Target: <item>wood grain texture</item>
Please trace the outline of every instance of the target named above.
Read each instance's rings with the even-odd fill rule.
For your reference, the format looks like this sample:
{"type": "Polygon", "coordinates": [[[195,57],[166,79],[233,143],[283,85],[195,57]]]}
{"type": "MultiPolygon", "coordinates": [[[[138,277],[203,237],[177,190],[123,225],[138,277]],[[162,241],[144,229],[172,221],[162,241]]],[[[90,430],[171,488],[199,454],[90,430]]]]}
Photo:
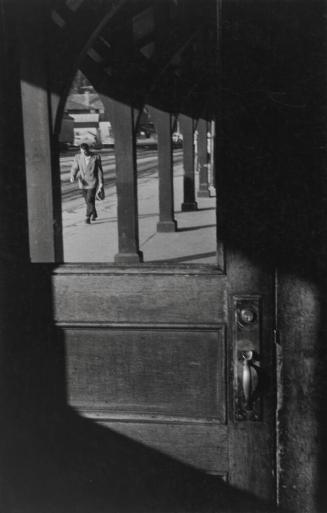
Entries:
{"type": "Polygon", "coordinates": [[[132,439],[145,446],[150,447],[183,463],[212,474],[224,475],[228,472],[227,427],[222,425],[218,426],[209,424],[196,426],[184,425],[130,423],[118,422],[101,422],[101,424],[122,435],[132,439]]]}
{"type": "Polygon", "coordinates": [[[127,274],[77,274],[58,274],[53,276],[54,298],[54,315],[57,322],[69,321],[100,322],[122,322],[135,323],[139,322],[196,323],[225,323],[227,316],[226,307],[226,276],[216,274],[194,276],[190,274],[185,275],[127,274]]]}
{"type": "Polygon", "coordinates": [[[257,497],[264,499],[272,499],[274,492],[273,486],[274,444],[271,434],[269,423],[249,422],[245,423],[240,422],[230,425],[228,441],[229,443],[229,476],[231,484],[241,490],[249,490],[257,497]]]}
{"type": "Polygon", "coordinates": [[[225,421],[226,396],[225,385],[225,343],[222,328],[213,330],[189,329],[159,329],[155,327],[144,329],[76,328],[65,329],[66,372],[69,403],[77,408],[100,411],[110,414],[157,416],[165,418],[188,419],[214,419],[221,422],[225,421]]]}

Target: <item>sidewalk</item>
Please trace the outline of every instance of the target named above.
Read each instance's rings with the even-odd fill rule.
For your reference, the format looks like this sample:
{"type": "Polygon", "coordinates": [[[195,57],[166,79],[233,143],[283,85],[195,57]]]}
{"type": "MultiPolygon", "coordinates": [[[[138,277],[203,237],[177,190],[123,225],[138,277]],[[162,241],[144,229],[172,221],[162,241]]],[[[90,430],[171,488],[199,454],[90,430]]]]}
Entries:
{"type": "MultiPolygon", "coordinates": [[[[183,200],[183,174],[182,165],[177,165],[175,169],[174,183],[175,199],[175,218],[177,222],[178,231],[174,233],[156,233],[156,226],[159,219],[158,202],[158,174],[140,178],[138,182],[139,210],[139,227],[140,249],[143,253],[145,263],[156,263],[161,262],[172,263],[203,263],[216,264],[216,229],[215,208],[216,198],[197,198],[199,211],[189,212],[181,212],[181,204],[183,200]]],[[[97,202],[98,220],[89,225],[84,223],[85,208],[83,199],[75,203],[75,207],[69,210],[64,209],[63,216],[64,262],[83,262],[114,263],[114,257],[118,252],[117,213],[117,199],[115,186],[111,186],[106,192],[106,199],[102,202],[97,202]]]]}

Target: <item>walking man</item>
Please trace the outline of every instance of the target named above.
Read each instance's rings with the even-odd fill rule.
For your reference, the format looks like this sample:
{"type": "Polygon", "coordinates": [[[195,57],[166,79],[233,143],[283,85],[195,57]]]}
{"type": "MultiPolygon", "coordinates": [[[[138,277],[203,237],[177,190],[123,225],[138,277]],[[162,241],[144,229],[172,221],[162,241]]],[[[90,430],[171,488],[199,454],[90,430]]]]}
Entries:
{"type": "Polygon", "coordinates": [[[95,206],[96,195],[103,187],[103,181],[104,183],[102,164],[100,155],[91,152],[88,143],[82,143],[80,147],[80,153],[75,155],[70,174],[70,181],[73,183],[77,177],[79,186],[86,204],[86,216],[85,223],[90,224],[91,220],[95,221],[98,216],[95,206]]]}

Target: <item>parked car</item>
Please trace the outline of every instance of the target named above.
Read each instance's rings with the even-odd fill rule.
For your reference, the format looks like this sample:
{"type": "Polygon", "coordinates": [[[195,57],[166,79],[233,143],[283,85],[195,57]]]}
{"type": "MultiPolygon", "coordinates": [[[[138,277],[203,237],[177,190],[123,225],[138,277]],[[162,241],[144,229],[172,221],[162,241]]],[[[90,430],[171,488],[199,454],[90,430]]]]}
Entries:
{"type": "Polygon", "coordinates": [[[155,129],[153,124],[151,123],[147,123],[139,126],[137,130],[137,137],[142,138],[149,138],[155,133],[155,129]]]}

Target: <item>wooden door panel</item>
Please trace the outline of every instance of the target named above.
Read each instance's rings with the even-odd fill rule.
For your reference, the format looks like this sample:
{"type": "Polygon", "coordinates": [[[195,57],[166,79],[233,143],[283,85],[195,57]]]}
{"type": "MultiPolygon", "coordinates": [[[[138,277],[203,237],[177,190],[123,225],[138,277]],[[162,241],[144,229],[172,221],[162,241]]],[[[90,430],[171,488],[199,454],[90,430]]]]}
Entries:
{"type": "Polygon", "coordinates": [[[273,348],[271,343],[273,302],[273,282],[267,274],[232,254],[228,261],[227,275],[208,267],[194,269],[138,266],[130,269],[100,265],[67,265],[58,267],[53,276],[53,308],[60,341],[65,344],[68,403],[81,414],[130,439],[208,473],[225,476],[232,485],[267,499],[273,496],[274,435],[273,386],[273,348]],[[248,301],[256,301],[260,315],[258,346],[264,375],[268,380],[262,398],[262,414],[256,422],[238,419],[235,410],[237,392],[235,369],[240,368],[239,357],[240,350],[252,348],[251,329],[244,330],[244,335],[235,328],[235,298],[244,298],[248,301]]]}
{"type": "Polygon", "coordinates": [[[200,328],[192,327],[161,329],[154,326],[141,328],[129,326],[124,329],[117,329],[98,327],[79,328],[75,327],[64,330],[66,362],[66,372],[68,380],[68,403],[82,411],[100,413],[105,416],[125,416],[129,418],[146,418],[202,420],[214,420],[225,423],[226,396],[225,383],[225,344],[223,327],[200,328]]]}
{"type": "Polygon", "coordinates": [[[210,474],[227,477],[229,469],[228,448],[228,433],[226,425],[218,424],[212,422],[197,424],[169,422],[146,422],[116,422],[100,419],[99,422],[110,429],[139,443],[167,455],[176,460],[210,474]]]}
{"type": "Polygon", "coordinates": [[[80,268],[66,266],[56,273],[53,280],[54,294],[54,314],[57,322],[69,322],[154,323],[225,323],[227,318],[226,285],[226,277],[215,272],[205,274],[197,273],[184,274],[164,273],[159,270],[150,273],[125,271],[107,271],[95,270],[90,267],[80,268]]]}
{"type": "Polygon", "coordinates": [[[182,462],[210,473],[226,476],[228,472],[228,449],[226,415],[227,406],[226,373],[226,320],[228,315],[226,296],[226,277],[215,271],[192,273],[152,270],[106,270],[93,267],[62,266],[53,276],[54,296],[54,309],[59,338],[65,344],[68,403],[80,413],[136,441],[182,462]]]}

